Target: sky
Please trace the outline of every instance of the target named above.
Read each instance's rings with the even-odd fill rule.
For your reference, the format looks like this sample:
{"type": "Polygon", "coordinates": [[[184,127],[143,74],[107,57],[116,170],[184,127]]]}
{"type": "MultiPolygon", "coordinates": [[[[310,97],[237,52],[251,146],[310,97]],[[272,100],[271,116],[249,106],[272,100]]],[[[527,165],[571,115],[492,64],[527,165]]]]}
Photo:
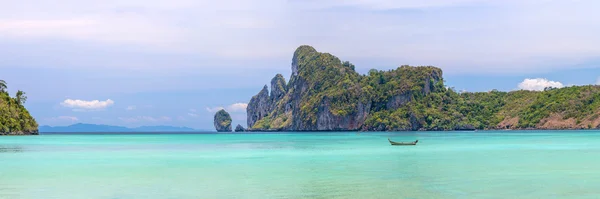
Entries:
{"type": "Polygon", "coordinates": [[[105,124],[132,127],[148,125],[171,125],[213,130],[213,114],[222,107],[231,113],[234,125],[246,123],[245,105],[277,72],[290,79],[292,53],[299,45],[310,45],[322,52],[327,52],[354,63],[359,74],[374,68],[382,70],[393,69],[401,65],[431,65],[443,68],[446,85],[461,91],[518,90],[540,90],[548,86],[559,87],[600,83],[600,13],[596,12],[600,1],[586,0],[563,1],[549,0],[345,0],[225,0],[215,1],[193,0],[22,0],[2,2],[0,9],[0,79],[6,80],[11,94],[21,89],[28,94],[26,106],[40,125],[62,126],[77,123],[105,124]]]}

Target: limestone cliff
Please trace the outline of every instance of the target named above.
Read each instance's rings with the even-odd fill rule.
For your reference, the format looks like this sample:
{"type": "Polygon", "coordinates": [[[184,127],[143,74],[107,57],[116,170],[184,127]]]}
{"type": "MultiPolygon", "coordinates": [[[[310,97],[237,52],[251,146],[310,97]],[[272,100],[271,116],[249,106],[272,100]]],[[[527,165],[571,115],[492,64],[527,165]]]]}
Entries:
{"type": "MultiPolygon", "coordinates": [[[[368,116],[373,103],[383,103],[389,109],[394,109],[411,100],[414,90],[399,88],[383,102],[371,100],[372,87],[366,87],[361,84],[361,80],[367,80],[356,72],[352,64],[343,64],[340,59],[328,53],[321,53],[309,46],[300,46],[294,53],[292,61],[292,73],[289,83],[285,83],[283,76],[279,74],[272,79],[270,96],[266,86],[256,95],[251,99],[247,108],[248,120],[248,127],[252,130],[322,131],[343,130],[360,130],[368,116]]],[[[424,75],[420,80],[423,84],[415,84],[419,87],[418,94],[427,95],[441,78],[441,71],[433,70],[432,74],[424,75]]]]}
{"type": "Polygon", "coordinates": [[[229,113],[222,109],[215,113],[214,118],[214,125],[218,133],[219,132],[231,132],[232,130],[232,124],[231,126],[232,120],[229,113]]]}
{"type": "Polygon", "coordinates": [[[441,69],[433,66],[401,66],[395,69],[384,71],[372,69],[366,74],[361,75],[354,70],[354,65],[347,61],[343,62],[333,55],[316,51],[313,47],[304,45],[296,48],[291,61],[291,76],[288,83],[279,73],[270,81],[271,92],[266,84],[261,91],[250,100],[247,109],[248,131],[322,131],[353,130],[376,131],[500,129],[561,129],[600,128],[600,86],[576,86],[557,89],[549,88],[542,91],[520,91],[502,92],[494,90],[487,92],[458,92],[445,86],[441,69]]]}
{"type": "Polygon", "coordinates": [[[248,104],[247,109],[247,123],[248,127],[252,127],[255,123],[270,113],[272,103],[269,94],[267,85],[266,84],[263,88],[257,95],[253,96],[248,104]]]}

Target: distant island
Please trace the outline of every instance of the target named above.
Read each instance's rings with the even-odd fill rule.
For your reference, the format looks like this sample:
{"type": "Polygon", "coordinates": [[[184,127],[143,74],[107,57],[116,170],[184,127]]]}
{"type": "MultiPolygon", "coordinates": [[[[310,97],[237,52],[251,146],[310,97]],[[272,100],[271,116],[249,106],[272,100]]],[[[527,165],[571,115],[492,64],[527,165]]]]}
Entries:
{"type": "Polygon", "coordinates": [[[270,82],[270,90],[266,84],[259,93],[251,98],[247,108],[247,131],[418,131],[496,129],[594,129],[600,127],[600,87],[593,85],[558,88],[547,88],[543,91],[527,91],[523,90],[507,92],[494,90],[487,92],[469,92],[459,93],[443,84],[442,69],[431,66],[402,66],[393,70],[383,71],[371,69],[368,74],[362,75],[356,72],[352,63],[340,59],[328,53],[320,53],[310,46],[303,45],[297,48],[293,55],[291,66],[293,72],[288,83],[281,74],[277,74],[270,82]]]}
{"type": "Polygon", "coordinates": [[[44,133],[59,133],[68,132],[72,133],[75,132],[79,133],[96,132],[198,132],[204,130],[199,130],[186,127],[160,126],[143,126],[134,128],[130,128],[119,126],[102,125],[94,124],[87,124],[80,123],[67,126],[58,126],[54,127],[48,126],[40,126],[39,132],[44,133]]]}
{"type": "Polygon", "coordinates": [[[38,125],[36,121],[30,114],[27,109],[23,106],[27,99],[24,91],[18,90],[14,98],[10,96],[7,90],[7,84],[5,80],[0,80],[0,135],[38,135],[38,125]]]}

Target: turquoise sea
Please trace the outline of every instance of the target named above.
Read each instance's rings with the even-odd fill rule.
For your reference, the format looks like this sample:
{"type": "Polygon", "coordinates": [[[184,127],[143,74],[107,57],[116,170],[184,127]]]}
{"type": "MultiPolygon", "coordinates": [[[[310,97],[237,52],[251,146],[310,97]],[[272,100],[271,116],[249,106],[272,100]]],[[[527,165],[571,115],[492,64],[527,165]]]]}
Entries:
{"type": "Polygon", "coordinates": [[[34,199],[43,198],[103,199],[124,198],[162,199],[211,198],[600,198],[600,131],[478,131],[474,132],[420,132],[372,133],[368,132],[324,133],[232,134],[162,134],[140,135],[72,135],[10,136],[0,137],[0,198],[34,199]],[[392,146],[387,142],[388,137],[395,141],[419,141],[417,146],[392,146]]]}

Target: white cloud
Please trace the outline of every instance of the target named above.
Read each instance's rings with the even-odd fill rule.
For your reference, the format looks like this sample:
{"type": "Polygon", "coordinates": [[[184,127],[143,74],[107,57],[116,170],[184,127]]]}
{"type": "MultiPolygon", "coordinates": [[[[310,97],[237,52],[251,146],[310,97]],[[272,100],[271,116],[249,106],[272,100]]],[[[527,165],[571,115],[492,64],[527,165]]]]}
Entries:
{"type": "Polygon", "coordinates": [[[209,108],[211,107],[206,107],[206,110],[209,112],[216,112],[225,108],[222,107],[217,107],[209,108]]]}
{"type": "Polygon", "coordinates": [[[208,107],[205,109],[209,112],[216,112],[222,109],[224,109],[228,112],[246,112],[246,109],[248,104],[246,103],[235,103],[225,107],[227,108],[221,107],[214,107],[212,108],[208,107]]]}
{"type": "Polygon", "coordinates": [[[598,77],[596,81],[596,85],[600,85],[600,77],[598,77]]]}
{"type": "Polygon", "coordinates": [[[88,101],[76,99],[76,100],[71,99],[67,99],[62,102],[61,105],[65,107],[72,108],[75,110],[84,110],[82,111],[89,110],[97,110],[106,108],[113,105],[114,101],[110,99],[103,101],[96,100],[88,101]]]}
{"type": "Polygon", "coordinates": [[[131,111],[136,109],[136,106],[129,106],[125,109],[128,111],[131,111]]]}
{"type": "MultiPolygon", "coordinates": [[[[288,59],[296,46],[303,44],[315,45],[318,50],[332,53],[347,60],[359,59],[384,60],[383,65],[418,64],[442,66],[449,71],[489,72],[494,71],[508,73],[512,72],[535,71],[540,68],[572,67],[576,63],[584,62],[600,54],[596,44],[600,42],[596,8],[600,6],[600,2],[589,0],[573,1],[463,0],[351,0],[347,1],[329,0],[316,1],[238,0],[206,1],[178,0],[165,1],[153,0],[131,0],[127,1],[109,0],[95,2],[72,0],[40,1],[32,0],[4,1],[0,13],[0,37],[15,42],[32,43],[48,41],[74,41],[76,45],[58,45],[79,53],[75,46],[98,46],[121,47],[135,55],[141,52],[159,52],[152,55],[171,57],[175,51],[178,55],[200,55],[217,59],[226,59],[230,61],[288,59]],[[574,13],[566,15],[560,13],[574,13]]],[[[110,59],[102,56],[101,64],[106,67],[134,68],[144,66],[158,72],[173,72],[172,66],[214,68],[214,64],[208,62],[200,67],[197,60],[187,57],[173,57],[183,63],[173,64],[169,58],[158,62],[134,60],[117,51],[110,59]]],[[[45,64],[60,67],[75,67],[95,61],[85,57],[100,57],[93,53],[66,59],[62,53],[48,54],[41,59],[47,62],[60,60],[69,64],[45,64]]],[[[23,57],[38,46],[32,45],[31,49],[21,51],[23,57]]]]}
{"type": "Polygon", "coordinates": [[[187,110],[190,111],[186,114],[190,117],[197,117],[199,116],[197,112],[197,110],[192,108],[192,109],[187,110]]]}
{"type": "Polygon", "coordinates": [[[169,117],[165,116],[160,117],[142,116],[137,116],[135,117],[119,117],[118,119],[124,122],[128,123],[147,122],[165,122],[173,120],[169,117]]]}
{"type": "Polygon", "coordinates": [[[226,110],[232,112],[245,112],[248,104],[246,103],[235,103],[233,104],[229,106],[228,106],[226,110]]]}
{"type": "Polygon", "coordinates": [[[535,79],[525,79],[523,82],[519,83],[518,88],[524,90],[541,91],[548,87],[559,88],[565,87],[564,86],[561,82],[555,81],[551,81],[544,78],[537,78],[535,79]]]}

